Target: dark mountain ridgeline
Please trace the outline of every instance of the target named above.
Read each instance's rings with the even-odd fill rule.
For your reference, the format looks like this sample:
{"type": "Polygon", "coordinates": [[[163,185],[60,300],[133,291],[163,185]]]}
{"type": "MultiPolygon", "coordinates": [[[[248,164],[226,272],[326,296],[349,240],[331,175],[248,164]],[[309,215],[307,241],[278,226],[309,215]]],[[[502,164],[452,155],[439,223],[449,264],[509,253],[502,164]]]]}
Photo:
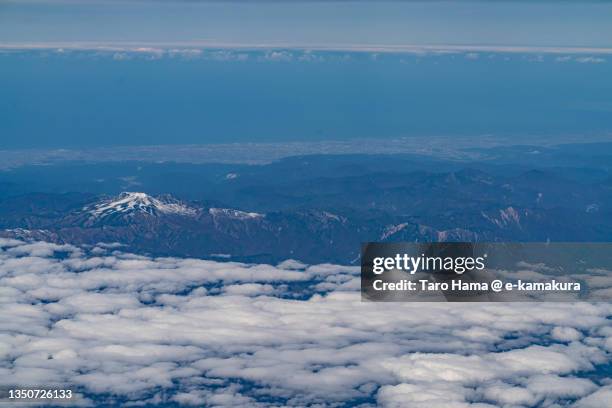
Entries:
{"type": "MultiPolygon", "coordinates": [[[[535,170],[509,177],[496,176],[475,168],[465,168],[458,171],[433,173],[421,171],[406,173],[375,172],[360,176],[317,177],[294,183],[293,188],[284,184],[253,191],[256,201],[267,199],[274,210],[264,212],[213,205],[209,202],[178,199],[171,195],[154,196],[143,193],[123,193],[116,196],[98,196],[76,193],[65,194],[37,193],[6,197],[0,203],[0,227],[4,229],[3,236],[92,245],[101,242],[120,242],[130,250],[158,255],[208,257],[248,261],[271,262],[292,258],[308,262],[354,262],[363,241],[608,241],[612,239],[611,189],[608,181],[588,184],[571,181],[542,170],[535,170]],[[284,208],[294,202],[293,208],[284,208]]],[[[251,187],[239,190],[247,196],[251,187]]]]}

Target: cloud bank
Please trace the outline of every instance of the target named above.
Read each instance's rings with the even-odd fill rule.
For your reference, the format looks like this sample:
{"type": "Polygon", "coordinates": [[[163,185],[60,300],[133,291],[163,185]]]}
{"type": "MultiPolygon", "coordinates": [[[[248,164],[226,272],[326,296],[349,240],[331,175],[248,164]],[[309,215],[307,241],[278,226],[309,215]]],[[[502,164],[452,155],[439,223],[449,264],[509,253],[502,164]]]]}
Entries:
{"type": "Polygon", "coordinates": [[[464,407],[602,407],[612,398],[612,385],[604,373],[610,366],[612,347],[612,305],[583,303],[569,304],[401,304],[361,303],[357,268],[334,265],[306,265],[290,260],[276,266],[223,263],[193,259],[154,258],[119,252],[112,245],[88,248],[0,239],[0,382],[7,384],[69,384],[80,392],[79,405],[95,405],[100,402],[130,405],[177,403],[181,405],[233,407],[305,406],[464,407]]]}
{"type": "Polygon", "coordinates": [[[265,51],[271,53],[280,52],[284,50],[307,51],[358,52],[373,53],[441,54],[455,53],[475,53],[544,54],[593,54],[597,55],[612,54],[612,47],[565,47],[543,46],[501,45],[484,45],[476,44],[466,45],[444,44],[370,44],[348,43],[327,44],[307,43],[272,42],[261,43],[198,41],[160,42],[132,42],[128,41],[114,42],[82,41],[70,42],[0,42],[0,49],[9,50],[80,50],[118,52],[125,51],[140,53],[158,53],[162,52],[175,53],[187,52],[192,53],[200,53],[207,50],[265,51]]]}

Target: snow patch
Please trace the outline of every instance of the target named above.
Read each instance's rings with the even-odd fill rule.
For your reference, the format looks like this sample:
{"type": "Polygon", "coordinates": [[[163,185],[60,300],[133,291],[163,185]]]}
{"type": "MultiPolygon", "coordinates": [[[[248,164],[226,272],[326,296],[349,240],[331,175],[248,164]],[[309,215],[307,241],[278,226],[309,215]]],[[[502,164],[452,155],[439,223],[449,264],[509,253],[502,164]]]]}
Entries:
{"type": "Polygon", "coordinates": [[[254,219],[263,218],[264,216],[263,214],[252,212],[246,212],[233,209],[219,208],[209,208],[209,214],[215,218],[218,217],[225,217],[243,220],[250,219],[254,219]]]}
{"type": "Polygon", "coordinates": [[[384,240],[401,231],[406,228],[409,224],[407,223],[403,223],[396,225],[392,225],[385,228],[382,235],[381,234],[380,240],[384,240]]]}
{"type": "Polygon", "coordinates": [[[591,204],[590,204],[585,208],[586,213],[591,213],[598,212],[599,210],[599,205],[595,203],[591,204]]]}
{"type": "Polygon", "coordinates": [[[514,223],[518,225],[520,225],[520,216],[516,210],[512,207],[509,207],[504,210],[500,210],[500,214],[501,218],[505,223],[505,224],[514,223]]]}
{"type": "Polygon", "coordinates": [[[194,216],[198,211],[176,200],[160,200],[145,193],[137,192],[124,192],[116,198],[97,204],[92,207],[85,207],[84,210],[87,211],[95,217],[102,217],[114,214],[121,213],[140,212],[155,215],[156,213],[173,214],[189,216],[194,216]]]}
{"type": "Polygon", "coordinates": [[[499,209],[499,219],[488,215],[484,212],[481,212],[481,215],[487,220],[492,223],[501,228],[506,227],[512,224],[521,227],[520,221],[521,221],[520,215],[517,210],[512,207],[508,207],[505,209],[499,209]]]}

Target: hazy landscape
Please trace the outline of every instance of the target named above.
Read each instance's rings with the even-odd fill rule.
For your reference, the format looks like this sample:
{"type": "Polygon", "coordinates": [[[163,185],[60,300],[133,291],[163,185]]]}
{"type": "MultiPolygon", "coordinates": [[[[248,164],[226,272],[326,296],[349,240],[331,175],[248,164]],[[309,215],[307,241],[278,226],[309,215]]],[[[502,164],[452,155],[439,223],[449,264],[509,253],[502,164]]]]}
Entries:
{"type": "Polygon", "coordinates": [[[408,154],[368,155],[363,154],[292,156],[265,164],[234,164],[131,161],[121,162],[63,162],[45,165],[43,175],[39,164],[5,170],[1,175],[0,226],[5,237],[40,239],[61,244],[93,245],[99,242],[120,242],[129,250],[155,255],[188,256],[258,262],[279,262],[290,258],[310,263],[329,262],[353,264],[358,260],[360,243],[369,241],[606,242],[612,239],[612,179],[610,173],[612,143],[593,143],[546,146],[523,145],[459,150],[465,157],[408,154]]]}
{"type": "MultiPolygon", "coordinates": [[[[610,302],[536,303],[379,303],[363,301],[360,292],[360,249],[363,242],[612,243],[612,6],[606,2],[409,2],[297,1],[233,2],[12,0],[0,2],[0,395],[9,388],[54,387],[73,389],[72,407],[197,407],[604,408],[612,402],[612,307],[610,302]]],[[[599,299],[609,298],[612,266],[587,270],[599,299]]],[[[533,276],[553,270],[547,263],[515,263],[520,276],[533,276]]],[[[68,406],[60,402],[26,403],[22,406],[68,406]]],[[[14,402],[0,398],[0,406],[14,407],[14,402]]]]}

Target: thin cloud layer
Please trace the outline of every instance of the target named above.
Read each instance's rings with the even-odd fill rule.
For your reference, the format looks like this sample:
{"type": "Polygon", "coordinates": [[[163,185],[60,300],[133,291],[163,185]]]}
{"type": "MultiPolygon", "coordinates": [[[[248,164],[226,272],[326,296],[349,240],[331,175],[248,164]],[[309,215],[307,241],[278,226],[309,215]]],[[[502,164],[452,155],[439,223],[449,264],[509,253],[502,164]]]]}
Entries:
{"type": "Polygon", "coordinates": [[[223,263],[193,259],[155,258],[123,253],[107,246],[88,248],[0,239],[0,381],[5,384],[69,384],[79,390],[81,406],[110,401],[122,405],[176,403],[187,406],[302,406],[313,403],[322,406],[450,407],[541,406],[599,407],[611,398],[612,387],[603,370],[610,366],[612,347],[611,304],[447,304],[439,303],[401,304],[361,303],[359,292],[358,268],[333,265],[306,265],[288,261],[277,266],[223,263]]]}
{"type": "Polygon", "coordinates": [[[549,61],[559,63],[601,64],[607,62],[607,58],[612,52],[612,48],[566,47],[480,46],[430,45],[351,45],[343,44],[333,45],[265,44],[243,44],[196,42],[168,43],[129,43],[70,42],[66,43],[0,43],[0,56],[18,53],[27,53],[45,58],[51,56],[74,56],[94,58],[111,58],[116,61],[124,61],[137,59],[148,60],[170,59],[244,62],[249,60],[263,62],[337,62],[359,58],[360,53],[369,57],[369,61],[377,61],[384,55],[396,56],[404,64],[407,57],[413,57],[416,61],[425,57],[437,57],[460,56],[469,60],[477,60],[484,58],[505,61],[520,59],[531,62],[542,62],[549,61]]]}

